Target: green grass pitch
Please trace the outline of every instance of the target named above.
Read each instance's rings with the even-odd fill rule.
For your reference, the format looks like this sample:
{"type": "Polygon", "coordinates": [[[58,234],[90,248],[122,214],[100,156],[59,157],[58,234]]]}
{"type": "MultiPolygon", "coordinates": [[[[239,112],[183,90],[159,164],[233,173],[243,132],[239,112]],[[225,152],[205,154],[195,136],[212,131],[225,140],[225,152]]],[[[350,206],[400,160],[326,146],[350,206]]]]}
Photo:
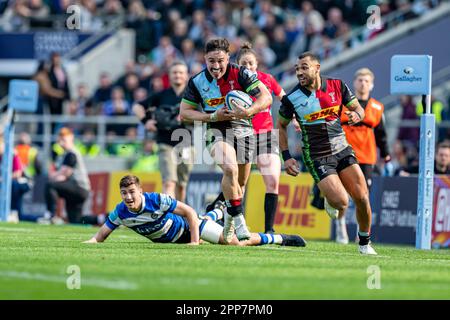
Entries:
{"type": "Polygon", "coordinates": [[[185,245],[155,244],[129,230],[116,230],[104,244],[81,244],[96,232],[97,228],[81,226],[45,226],[27,223],[13,224],[0,223],[0,299],[450,299],[450,250],[419,251],[411,247],[391,246],[373,244],[380,256],[362,256],[358,253],[356,244],[340,245],[330,242],[310,241],[306,248],[279,247],[274,245],[255,247],[236,247],[205,244],[195,247],[185,245]],[[67,289],[67,280],[74,272],[70,266],[79,266],[81,283],[81,289],[67,289]],[[368,289],[368,284],[376,284],[374,269],[379,271],[381,289],[368,289]]]}

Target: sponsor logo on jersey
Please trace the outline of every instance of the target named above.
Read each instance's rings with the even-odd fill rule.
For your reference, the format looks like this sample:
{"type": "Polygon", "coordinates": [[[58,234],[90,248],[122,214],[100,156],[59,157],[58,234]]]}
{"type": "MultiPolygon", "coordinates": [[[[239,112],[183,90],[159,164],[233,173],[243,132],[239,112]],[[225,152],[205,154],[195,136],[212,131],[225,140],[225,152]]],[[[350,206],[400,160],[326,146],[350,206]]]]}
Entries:
{"type": "Polygon", "coordinates": [[[309,122],[315,121],[321,119],[331,116],[336,115],[337,117],[339,110],[340,106],[334,106],[332,107],[331,107],[309,114],[305,116],[305,120],[309,122]]]}
{"type": "Polygon", "coordinates": [[[206,104],[211,107],[215,107],[224,103],[225,101],[225,97],[221,97],[219,98],[214,98],[205,100],[206,104]]]}
{"type": "Polygon", "coordinates": [[[230,80],[232,81],[229,81],[229,83],[231,90],[234,90],[234,80],[230,80]]]}

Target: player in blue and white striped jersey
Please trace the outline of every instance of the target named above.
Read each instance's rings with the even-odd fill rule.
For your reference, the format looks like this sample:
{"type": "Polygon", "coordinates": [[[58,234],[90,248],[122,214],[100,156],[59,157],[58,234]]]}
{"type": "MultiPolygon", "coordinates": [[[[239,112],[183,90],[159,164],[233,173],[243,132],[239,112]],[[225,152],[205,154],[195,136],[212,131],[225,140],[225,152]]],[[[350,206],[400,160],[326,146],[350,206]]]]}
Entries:
{"type": "Polygon", "coordinates": [[[194,209],[182,202],[176,200],[167,195],[158,193],[147,193],[142,191],[138,177],[129,175],[122,178],[120,182],[120,193],[123,201],[117,205],[114,211],[110,213],[105,223],[93,237],[84,243],[94,243],[103,242],[118,226],[123,225],[146,237],[154,242],[167,243],[181,243],[193,245],[198,245],[201,239],[213,243],[237,245],[250,245],[277,244],[291,246],[305,246],[306,242],[299,236],[293,235],[287,235],[252,233],[250,239],[239,242],[235,234],[231,243],[226,243],[223,238],[223,227],[214,221],[223,217],[222,209],[216,208],[200,219],[194,209]]]}

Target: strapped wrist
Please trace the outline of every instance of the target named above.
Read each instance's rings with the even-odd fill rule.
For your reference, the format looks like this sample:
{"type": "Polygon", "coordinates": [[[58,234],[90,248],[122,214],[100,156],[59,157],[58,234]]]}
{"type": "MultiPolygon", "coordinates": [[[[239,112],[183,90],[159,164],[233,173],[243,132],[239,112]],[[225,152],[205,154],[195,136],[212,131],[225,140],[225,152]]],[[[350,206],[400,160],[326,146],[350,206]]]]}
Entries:
{"type": "Polygon", "coordinates": [[[292,158],[291,154],[290,154],[289,150],[285,150],[283,151],[282,152],[282,157],[284,161],[286,161],[292,158]]]}
{"type": "Polygon", "coordinates": [[[212,122],[216,122],[218,119],[217,109],[216,111],[210,114],[209,121],[212,122]]]}
{"type": "Polygon", "coordinates": [[[363,118],[360,113],[355,110],[354,111],[358,116],[361,122],[363,119],[363,118]]]}

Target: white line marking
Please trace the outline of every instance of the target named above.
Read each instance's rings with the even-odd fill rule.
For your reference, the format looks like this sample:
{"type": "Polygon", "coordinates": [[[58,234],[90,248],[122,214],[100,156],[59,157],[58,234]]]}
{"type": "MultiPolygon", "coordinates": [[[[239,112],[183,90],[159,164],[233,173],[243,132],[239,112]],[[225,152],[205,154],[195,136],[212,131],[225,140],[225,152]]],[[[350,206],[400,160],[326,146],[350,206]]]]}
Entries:
{"type": "Polygon", "coordinates": [[[33,230],[34,229],[26,228],[12,228],[4,227],[0,227],[0,231],[4,231],[17,232],[32,232],[33,230]]]}
{"type": "MultiPolygon", "coordinates": [[[[89,278],[81,276],[81,287],[86,286],[102,287],[103,288],[121,290],[136,290],[139,288],[136,284],[121,280],[110,280],[94,278],[89,278]]],[[[52,282],[57,282],[66,283],[67,277],[58,275],[49,275],[37,273],[22,272],[12,271],[0,271],[0,277],[13,278],[28,280],[32,280],[52,282]]]]}

